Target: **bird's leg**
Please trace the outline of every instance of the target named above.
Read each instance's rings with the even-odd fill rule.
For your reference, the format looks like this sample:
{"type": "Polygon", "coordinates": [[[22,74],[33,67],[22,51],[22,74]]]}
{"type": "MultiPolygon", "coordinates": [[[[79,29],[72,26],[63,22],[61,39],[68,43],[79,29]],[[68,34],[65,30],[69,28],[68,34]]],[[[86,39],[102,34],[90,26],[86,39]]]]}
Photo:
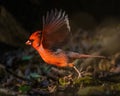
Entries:
{"type": "Polygon", "coordinates": [[[79,71],[73,63],[69,63],[68,65],[69,67],[73,67],[74,69],[78,74],[78,78],[82,77],[81,73],[82,69],[79,71]]]}
{"type": "Polygon", "coordinates": [[[78,78],[82,77],[82,76],[80,72],[76,67],[77,66],[73,66],[73,67],[78,74],[78,78]]]}

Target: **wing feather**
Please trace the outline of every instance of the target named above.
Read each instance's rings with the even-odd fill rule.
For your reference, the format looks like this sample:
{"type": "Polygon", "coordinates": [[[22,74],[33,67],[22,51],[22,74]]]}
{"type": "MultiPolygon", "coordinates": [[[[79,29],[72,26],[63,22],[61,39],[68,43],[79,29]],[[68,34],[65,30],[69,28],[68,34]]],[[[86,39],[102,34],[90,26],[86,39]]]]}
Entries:
{"type": "Polygon", "coordinates": [[[70,35],[70,28],[69,23],[68,16],[65,12],[65,11],[60,10],[59,12],[56,8],[55,10],[51,10],[50,12],[47,12],[46,16],[43,16],[43,26],[42,39],[42,43],[44,48],[46,48],[50,49],[54,47],[58,47],[58,48],[60,47],[66,42],[70,35]]]}

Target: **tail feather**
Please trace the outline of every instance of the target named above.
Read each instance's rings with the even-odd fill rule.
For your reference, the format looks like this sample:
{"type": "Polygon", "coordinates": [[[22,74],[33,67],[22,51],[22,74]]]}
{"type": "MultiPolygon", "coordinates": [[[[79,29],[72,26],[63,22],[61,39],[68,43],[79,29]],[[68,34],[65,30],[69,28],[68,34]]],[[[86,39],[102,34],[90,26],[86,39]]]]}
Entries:
{"type": "Polygon", "coordinates": [[[74,52],[69,52],[68,55],[69,57],[74,59],[87,58],[101,58],[105,59],[107,57],[103,56],[99,56],[93,55],[81,54],[74,52]]]}

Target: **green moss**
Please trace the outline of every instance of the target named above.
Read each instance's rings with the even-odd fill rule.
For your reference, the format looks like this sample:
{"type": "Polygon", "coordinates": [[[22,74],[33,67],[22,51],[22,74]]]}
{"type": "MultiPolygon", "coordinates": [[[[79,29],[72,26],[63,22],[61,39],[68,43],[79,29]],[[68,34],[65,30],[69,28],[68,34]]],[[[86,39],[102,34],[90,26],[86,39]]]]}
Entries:
{"type": "Polygon", "coordinates": [[[90,95],[88,96],[95,94],[93,95],[98,95],[99,93],[102,94],[104,90],[104,88],[100,86],[94,87],[96,86],[92,87],[89,87],[83,88],[78,91],[78,95],[82,95],[80,96],[86,95],[90,95]]]}
{"type": "Polygon", "coordinates": [[[94,95],[95,96],[110,95],[120,95],[120,83],[116,84],[107,84],[100,86],[93,86],[82,88],[80,88],[77,94],[80,96],[86,95],[89,96],[87,95],[92,96],[94,95]]]}
{"type": "Polygon", "coordinates": [[[91,85],[95,85],[100,83],[101,82],[97,80],[92,77],[88,76],[86,76],[81,78],[77,79],[79,78],[74,79],[73,84],[76,84],[74,85],[78,84],[91,85]]]}

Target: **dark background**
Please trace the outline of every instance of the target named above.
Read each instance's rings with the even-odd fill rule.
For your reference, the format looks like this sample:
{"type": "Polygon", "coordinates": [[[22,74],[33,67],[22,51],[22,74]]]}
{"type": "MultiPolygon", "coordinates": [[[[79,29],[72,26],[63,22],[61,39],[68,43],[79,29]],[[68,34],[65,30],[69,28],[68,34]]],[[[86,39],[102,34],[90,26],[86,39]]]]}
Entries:
{"type": "Polygon", "coordinates": [[[51,90],[54,91],[52,96],[73,96],[73,95],[78,96],[87,96],[84,94],[88,94],[91,96],[120,96],[120,65],[120,43],[119,45],[120,37],[120,0],[0,0],[0,87],[11,89],[3,92],[0,91],[0,96],[10,96],[9,92],[13,91],[17,94],[14,96],[22,95],[21,92],[30,94],[34,94],[31,96],[37,96],[36,93],[42,96],[46,95],[43,93],[49,94],[48,90],[48,86],[52,84],[51,90]],[[77,60],[74,62],[76,66],[83,73],[83,77],[77,80],[74,76],[72,69],[66,71],[64,76],[60,80],[58,76],[61,72],[64,72],[62,68],[60,69],[49,65],[44,63],[44,62],[40,57],[36,50],[31,47],[26,45],[25,43],[28,39],[31,33],[37,30],[42,29],[42,16],[46,14],[46,12],[51,10],[55,8],[65,10],[68,15],[73,39],[72,47],[66,46],[70,44],[68,43],[65,44],[64,49],[73,48],[75,52],[78,52],[86,54],[99,55],[107,57],[106,59],[99,59],[89,58],[77,60]],[[26,82],[26,83],[17,77],[16,74],[23,77],[27,78],[31,77],[30,80],[36,80],[31,83],[26,82]],[[66,76],[70,73],[71,75],[69,78],[65,80],[66,76]],[[72,82],[67,86],[68,82],[72,82]],[[10,73],[9,68],[13,74],[10,73]],[[8,67],[8,73],[6,72],[8,67]],[[31,74],[35,72],[37,74],[31,74]],[[29,85],[31,89],[29,91],[29,85]],[[72,95],[71,95],[70,91],[72,91],[72,95]],[[72,74],[73,78],[71,79],[72,74]],[[1,93],[5,93],[3,95],[1,93]],[[52,89],[57,88],[54,90],[52,89]],[[54,68],[54,70],[51,69],[54,68]]]}
{"type": "MultiPolygon", "coordinates": [[[[57,8],[57,9],[61,9],[65,10],[68,15],[69,15],[70,23],[72,22],[71,27],[71,29],[76,30],[72,32],[74,32],[78,30],[76,29],[82,28],[83,30],[94,29],[105,19],[110,17],[117,18],[116,22],[117,21],[120,19],[120,1],[118,0],[0,0],[1,5],[0,6],[0,21],[0,45],[1,45],[0,48],[2,50],[0,53],[4,53],[6,50],[11,49],[9,50],[14,49],[13,47],[17,48],[25,46],[25,42],[30,34],[28,33],[31,33],[37,30],[42,29],[42,16],[46,14],[47,11],[57,8]]],[[[115,20],[113,18],[113,20],[111,23],[115,20]]]]}
{"type": "Polygon", "coordinates": [[[95,16],[95,17],[98,21],[105,17],[110,16],[120,16],[120,1],[118,0],[1,0],[3,6],[14,16],[17,21],[21,23],[21,24],[26,30],[31,31],[36,30],[34,29],[40,28],[39,23],[40,25],[41,18],[44,13],[49,10],[52,9],[56,8],[66,10],[69,15],[74,14],[76,12],[87,12],[95,16]]]}

